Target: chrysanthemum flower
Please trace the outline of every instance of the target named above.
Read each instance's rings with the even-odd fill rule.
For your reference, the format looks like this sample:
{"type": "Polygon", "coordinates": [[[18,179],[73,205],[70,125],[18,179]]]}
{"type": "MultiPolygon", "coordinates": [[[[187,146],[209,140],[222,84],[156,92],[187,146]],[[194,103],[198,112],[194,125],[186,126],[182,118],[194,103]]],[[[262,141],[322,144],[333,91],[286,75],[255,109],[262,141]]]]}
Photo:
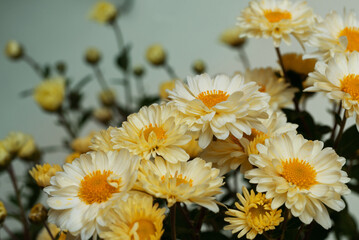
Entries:
{"type": "Polygon", "coordinates": [[[258,154],[257,144],[264,144],[265,140],[272,137],[278,136],[284,133],[296,131],[297,125],[295,124],[287,123],[287,118],[282,112],[278,111],[277,112],[269,111],[269,118],[261,121],[267,130],[267,133],[254,129],[252,129],[251,135],[245,135],[240,140],[231,135],[225,140],[221,140],[213,141],[203,152],[200,156],[205,160],[213,163],[213,166],[220,169],[222,176],[230,171],[240,167],[240,172],[244,173],[253,168],[252,164],[248,160],[249,154],[258,154]]]}
{"type": "Polygon", "coordinates": [[[98,1],[91,11],[90,16],[92,19],[100,23],[111,23],[115,20],[118,13],[117,12],[116,6],[115,6],[111,3],[107,1],[98,1]]]}
{"type": "Polygon", "coordinates": [[[212,80],[208,74],[204,74],[193,77],[187,77],[188,85],[186,85],[180,81],[176,81],[176,86],[174,90],[170,91],[170,98],[176,105],[181,112],[188,118],[187,122],[189,123],[191,131],[200,131],[199,146],[204,149],[211,142],[214,134],[219,139],[225,140],[231,134],[238,138],[242,137],[243,133],[251,135],[251,128],[256,128],[265,131],[259,119],[267,118],[267,113],[269,97],[267,94],[258,91],[259,87],[255,82],[246,83],[241,75],[235,75],[231,80],[228,76],[222,75],[218,75],[212,80]]]}
{"type": "Polygon", "coordinates": [[[112,139],[111,135],[110,135],[112,130],[116,128],[111,126],[106,129],[107,130],[102,130],[99,132],[94,134],[93,138],[91,139],[91,143],[92,143],[89,147],[91,150],[96,151],[105,151],[103,152],[111,151],[115,151],[120,149],[114,149],[114,144],[111,139],[112,139]]]}
{"type": "Polygon", "coordinates": [[[220,188],[223,183],[223,179],[218,176],[219,170],[211,167],[212,163],[206,163],[203,159],[197,158],[188,162],[180,162],[176,164],[170,163],[159,157],[157,157],[154,162],[150,161],[146,161],[141,164],[137,182],[135,188],[148,193],[158,198],[162,198],[167,199],[168,207],[170,207],[177,202],[182,202],[186,204],[195,203],[209,209],[214,212],[218,212],[218,206],[216,205],[215,196],[221,192],[220,188]]]}
{"type": "Polygon", "coordinates": [[[46,79],[43,81],[35,88],[34,93],[34,98],[37,103],[45,110],[50,112],[57,111],[61,106],[65,97],[65,81],[66,80],[61,77],[54,77],[56,78],[46,79]]]}
{"type": "Polygon", "coordinates": [[[259,153],[258,155],[253,154],[249,156],[249,161],[258,168],[247,171],[245,177],[250,179],[250,183],[258,184],[256,188],[258,192],[266,192],[266,198],[273,198],[271,208],[276,209],[284,204],[291,212],[293,216],[298,217],[303,223],[308,224],[314,220],[326,229],[330,228],[331,222],[326,206],[338,211],[342,210],[345,206],[345,202],[341,199],[341,195],[351,192],[345,184],[349,181],[346,172],[340,170],[345,163],[345,159],[338,156],[332,148],[327,148],[323,149],[323,142],[319,141],[309,141],[304,139],[302,135],[296,135],[292,133],[288,133],[277,137],[268,139],[265,145],[257,145],[259,153]]]}
{"type": "Polygon", "coordinates": [[[348,55],[344,54],[336,54],[332,60],[327,63],[323,62],[318,62],[315,69],[315,72],[309,74],[308,80],[312,81],[314,86],[305,89],[304,91],[315,92],[324,92],[328,98],[341,103],[343,108],[346,109],[346,117],[351,117],[355,112],[356,116],[356,125],[359,130],[359,87],[358,83],[359,79],[359,52],[354,52],[348,55]]]}
{"type": "Polygon", "coordinates": [[[36,182],[38,186],[45,187],[50,185],[50,178],[56,174],[56,172],[61,171],[62,171],[62,167],[56,164],[55,163],[52,167],[50,164],[46,163],[42,165],[38,165],[38,164],[29,171],[29,173],[36,182]]]}
{"type": "Polygon", "coordinates": [[[238,19],[237,25],[241,28],[242,32],[239,37],[245,37],[268,38],[272,36],[275,47],[279,47],[282,39],[288,45],[291,43],[290,34],[297,38],[300,42],[305,41],[311,33],[311,29],[314,22],[314,16],[311,9],[307,5],[305,1],[292,3],[287,0],[251,0],[248,7],[244,9],[238,19]]]}
{"type": "Polygon", "coordinates": [[[263,234],[264,231],[272,230],[281,223],[285,219],[281,215],[282,210],[272,209],[271,204],[273,199],[267,199],[265,194],[260,193],[256,194],[253,190],[249,193],[247,189],[244,187],[242,188],[243,196],[237,192],[237,196],[241,203],[235,202],[235,206],[236,206],[238,210],[230,209],[225,214],[231,216],[224,219],[226,221],[230,223],[230,224],[224,227],[224,230],[232,230],[232,233],[240,232],[237,237],[240,238],[246,234],[246,239],[254,239],[257,234],[263,234]]]}
{"type": "Polygon", "coordinates": [[[179,146],[186,144],[191,140],[191,136],[186,134],[188,129],[187,124],[185,124],[184,120],[179,111],[170,104],[154,104],[148,107],[142,107],[138,113],[131,114],[128,118],[127,121],[122,124],[122,127],[113,129],[111,133],[112,140],[114,144],[114,148],[127,148],[132,153],[140,156],[148,160],[157,156],[161,156],[166,160],[173,163],[180,161],[188,161],[189,155],[179,146]]]}
{"type": "Polygon", "coordinates": [[[267,68],[259,68],[246,71],[245,76],[245,81],[253,81],[257,83],[260,87],[259,91],[267,93],[270,97],[269,103],[269,107],[274,110],[280,109],[291,104],[295,93],[298,89],[290,87],[289,83],[285,82],[284,78],[277,77],[273,69],[269,67],[267,68]]]}
{"type": "Polygon", "coordinates": [[[359,23],[353,10],[348,13],[344,12],[344,19],[336,12],[332,11],[321,21],[315,25],[312,36],[309,39],[308,44],[319,49],[316,52],[306,55],[306,57],[310,57],[319,58],[326,62],[327,62],[337,53],[343,53],[348,52],[359,51],[359,23]]]}
{"type": "Polygon", "coordinates": [[[50,179],[51,185],[43,189],[49,196],[47,202],[50,208],[48,221],[57,225],[59,228],[68,230],[73,236],[81,236],[82,239],[87,239],[92,236],[96,237],[103,225],[104,209],[114,201],[124,199],[128,197],[128,192],[132,187],[136,179],[139,158],[130,154],[127,150],[122,150],[118,152],[91,152],[87,154],[82,154],[79,159],[74,160],[71,164],[66,164],[63,166],[64,172],[57,172],[55,176],[50,179]]]}
{"type": "Polygon", "coordinates": [[[158,208],[158,203],[153,205],[153,201],[152,197],[146,194],[142,193],[130,192],[130,197],[125,201],[119,201],[111,207],[105,219],[107,228],[100,235],[100,237],[106,240],[160,240],[163,233],[163,221],[165,217],[165,208],[158,208]]]}

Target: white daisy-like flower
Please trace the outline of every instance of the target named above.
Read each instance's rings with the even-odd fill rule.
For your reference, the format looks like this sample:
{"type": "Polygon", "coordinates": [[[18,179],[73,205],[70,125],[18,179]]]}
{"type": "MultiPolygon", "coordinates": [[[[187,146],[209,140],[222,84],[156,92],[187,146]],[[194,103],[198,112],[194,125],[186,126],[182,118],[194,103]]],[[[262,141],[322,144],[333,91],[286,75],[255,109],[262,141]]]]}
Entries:
{"type": "Polygon", "coordinates": [[[285,82],[285,79],[277,76],[272,68],[268,67],[269,68],[259,68],[251,70],[247,70],[245,74],[245,81],[253,81],[257,83],[260,87],[259,91],[269,94],[270,98],[269,103],[269,107],[273,110],[278,110],[293,103],[294,94],[298,91],[298,89],[291,87],[289,83],[285,82]]]}
{"type": "Polygon", "coordinates": [[[171,104],[154,104],[148,107],[142,107],[138,113],[131,114],[128,118],[126,122],[124,122],[120,128],[112,129],[111,134],[112,140],[115,145],[114,148],[127,148],[132,153],[140,156],[148,160],[157,156],[161,156],[166,160],[173,163],[186,161],[189,159],[189,155],[180,146],[189,142],[192,138],[188,133],[188,128],[181,113],[171,104]]]}
{"type": "Polygon", "coordinates": [[[207,161],[212,162],[214,167],[220,169],[220,174],[223,175],[232,170],[237,169],[240,165],[240,172],[243,173],[253,168],[252,164],[248,160],[249,154],[258,154],[257,144],[264,144],[265,140],[272,137],[278,136],[284,133],[291,132],[296,132],[297,125],[295,124],[288,123],[285,114],[279,111],[268,111],[270,117],[261,121],[268,131],[265,133],[255,129],[252,129],[251,135],[244,135],[240,140],[231,135],[225,140],[217,140],[212,142],[203,152],[200,157],[207,161]]]}
{"type": "Polygon", "coordinates": [[[339,102],[341,101],[342,106],[346,111],[346,117],[351,117],[355,112],[356,116],[356,126],[359,131],[359,84],[358,86],[359,78],[359,52],[353,52],[348,55],[344,53],[339,53],[334,56],[334,58],[327,63],[323,62],[318,62],[315,68],[315,72],[309,74],[308,80],[313,81],[313,86],[305,89],[304,91],[313,92],[324,92],[328,98],[339,102]]]}
{"type": "Polygon", "coordinates": [[[275,47],[279,47],[282,39],[288,46],[291,42],[290,35],[292,35],[301,42],[306,41],[311,32],[312,27],[315,18],[311,8],[307,6],[306,1],[292,3],[287,0],[251,0],[248,7],[243,10],[238,18],[237,24],[241,29],[240,37],[271,38],[272,36],[275,47]]]}
{"type": "Polygon", "coordinates": [[[312,36],[309,38],[308,43],[310,46],[318,48],[314,53],[308,54],[307,53],[306,57],[310,57],[322,59],[323,61],[327,62],[337,53],[346,53],[355,51],[359,51],[359,23],[353,10],[348,13],[344,12],[344,17],[342,18],[336,11],[331,11],[324,19],[316,24],[314,28],[312,36]]]}
{"type": "Polygon", "coordinates": [[[255,82],[245,82],[242,76],[238,74],[231,78],[225,75],[219,75],[212,79],[208,74],[204,74],[187,78],[188,86],[177,80],[175,88],[170,93],[170,98],[187,118],[191,131],[200,131],[199,144],[200,148],[206,148],[211,141],[214,135],[216,138],[224,140],[231,134],[238,138],[242,137],[244,133],[250,136],[251,132],[251,128],[255,128],[266,131],[260,120],[268,117],[266,112],[268,108],[269,96],[257,90],[260,88],[255,82]]]}
{"type": "Polygon", "coordinates": [[[113,129],[115,129],[115,127],[110,126],[109,128],[105,130],[101,130],[100,132],[95,133],[92,139],[91,138],[91,143],[92,143],[89,147],[91,150],[96,151],[101,151],[105,152],[110,151],[115,151],[120,149],[114,149],[114,143],[112,142],[112,138],[110,134],[113,129]]]}
{"type": "Polygon", "coordinates": [[[245,177],[250,180],[250,183],[258,184],[256,188],[257,192],[266,192],[266,198],[274,198],[271,205],[273,209],[277,209],[284,204],[291,212],[293,216],[298,217],[303,223],[308,224],[314,220],[326,229],[330,228],[331,222],[326,206],[340,212],[346,206],[340,195],[351,193],[345,183],[349,182],[346,172],[340,170],[345,163],[345,158],[338,156],[332,148],[323,148],[324,144],[320,141],[309,141],[304,139],[302,135],[296,135],[292,133],[288,133],[277,137],[268,139],[265,145],[257,144],[259,155],[253,154],[249,156],[249,161],[258,168],[247,171],[245,177]]]}
{"type": "Polygon", "coordinates": [[[219,169],[213,168],[211,163],[206,163],[203,159],[197,158],[188,162],[179,162],[175,164],[170,163],[159,157],[157,157],[154,162],[148,161],[141,163],[138,175],[138,181],[135,186],[135,189],[138,189],[158,198],[162,198],[167,199],[168,207],[170,207],[177,202],[182,202],[186,204],[195,203],[201,206],[205,207],[214,212],[218,212],[218,207],[214,196],[222,192],[220,188],[223,184],[223,178],[219,176],[219,169]]]}
{"type": "Polygon", "coordinates": [[[113,201],[120,199],[125,199],[129,196],[127,192],[131,189],[137,178],[137,170],[139,163],[139,157],[131,155],[128,151],[123,149],[117,152],[109,152],[105,153],[100,151],[83,154],[71,163],[63,166],[64,171],[57,172],[50,180],[51,185],[43,189],[49,196],[47,202],[50,208],[48,221],[56,225],[63,230],[68,230],[73,236],[81,236],[81,239],[89,239],[92,235],[95,239],[104,225],[103,218],[105,214],[104,209],[113,201]]]}

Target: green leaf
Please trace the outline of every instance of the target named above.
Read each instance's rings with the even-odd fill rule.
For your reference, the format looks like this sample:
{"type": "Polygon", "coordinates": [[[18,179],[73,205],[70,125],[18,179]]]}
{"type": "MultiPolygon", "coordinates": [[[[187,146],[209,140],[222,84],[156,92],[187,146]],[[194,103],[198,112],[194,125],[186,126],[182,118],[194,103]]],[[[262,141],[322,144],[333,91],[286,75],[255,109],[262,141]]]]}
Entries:
{"type": "Polygon", "coordinates": [[[92,115],[93,109],[85,109],[87,110],[83,111],[79,119],[78,120],[78,129],[82,129],[81,128],[89,119],[92,115]]]}
{"type": "Polygon", "coordinates": [[[116,58],[116,63],[118,67],[124,71],[127,71],[129,64],[129,55],[131,47],[130,45],[126,46],[125,46],[118,56],[116,58]]]}

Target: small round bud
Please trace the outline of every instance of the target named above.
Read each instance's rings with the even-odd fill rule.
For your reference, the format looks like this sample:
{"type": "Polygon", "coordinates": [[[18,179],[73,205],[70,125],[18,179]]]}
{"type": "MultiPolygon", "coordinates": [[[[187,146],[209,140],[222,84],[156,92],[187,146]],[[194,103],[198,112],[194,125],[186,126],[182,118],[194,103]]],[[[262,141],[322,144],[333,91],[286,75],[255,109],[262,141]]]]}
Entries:
{"type": "Polygon", "coordinates": [[[61,74],[64,75],[66,73],[67,67],[66,63],[62,61],[60,61],[56,63],[56,69],[60,75],[61,74]]]}
{"type": "Polygon", "coordinates": [[[221,42],[231,47],[242,47],[246,40],[245,38],[240,38],[239,36],[241,32],[240,28],[236,27],[232,28],[231,28],[224,31],[221,36],[221,42]]]}
{"type": "Polygon", "coordinates": [[[2,201],[0,201],[0,225],[4,222],[7,216],[7,211],[2,201]]]}
{"type": "Polygon", "coordinates": [[[31,209],[28,217],[30,221],[30,222],[35,223],[41,223],[45,221],[46,221],[47,217],[47,210],[41,203],[37,203],[39,204],[34,205],[31,209]]]}
{"type": "Polygon", "coordinates": [[[201,74],[205,72],[206,68],[206,66],[203,60],[199,59],[195,61],[192,66],[194,72],[198,74],[201,74]]]}
{"type": "Polygon", "coordinates": [[[112,106],[115,102],[116,98],[115,93],[112,89],[106,89],[108,90],[104,90],[99,93],[99,98],[101,103],[105,106],[112,106]]]}
{"type": "Polygon", "coordinates": [[[36,182],[38,186],[42,187],[46,187],[50,185],[50,181],[51,177],[55,175],[57,171],[62,171],[62,167],[56,164],[52,166],[50,164],[46,163],[42,165],[40,165],[38,164],[30,170],[29,169],[29,173],[36,182]]]}
{"type": "Polygon", "coordinates": [[[53,112],[58,110],[62,105],[65,95],[65,81],[66,80],[61,77],[54,77],[56,78],[46,79],[39,84],[35,89],[34,94],[34,98],[37,103],[46,111],[53,112]]]}
{"type": "Polygon", "coordinates": [[[108,108],[104,107],[100,108],[98,108],[93,111],[93,116],[100,122],[104,123],[108,123],[112,119],[113,115],[112,110],[108,108]]]}
{"type": "Polygon", "coordinates": [[[23,55],[24,51],[23,47],[16,41],[12,40],[8,42],[4,50],[5,50],[5,53],[8,58],[15,60],[20,59],[23,55]]]}
{"type": "Polygon", "coordinates": [[[88,64],[93,65],[97,65],[101,59],[101,53],[97,48],[91,47],[87,49],[85,53],[85,60],[88,64]]]}
{"type": "Polygon", "coordinates": [[[141,77],[144,73],[144,67],[141,65],[136,65],[133,69],[133,74],[138,77],[141,77]]]}
{"type": "Polygon", "coordinates": [[[152,45],[147,49],[146,56],[147,61],[156,66],[159,66],[164,64],[166,60],[166,54],[161,44],[155,44],[153,45],[152,45]]]}
{"type": "Polygon", "coordinates": [[[65,158],[65,163],[71,163],[76,159],[80,157],[81,153],[77,152],[74,152],[70,154],[65,158]]]}
{"type": "Polygon", "coordinates": [[[111,24],[116,18],[118,14],[118,12],[116,8],[112,3],[105,1],[99,1],[93,8],[90,14],[90,17],[94,20],[100,23],[106,23],[111,24]]]}

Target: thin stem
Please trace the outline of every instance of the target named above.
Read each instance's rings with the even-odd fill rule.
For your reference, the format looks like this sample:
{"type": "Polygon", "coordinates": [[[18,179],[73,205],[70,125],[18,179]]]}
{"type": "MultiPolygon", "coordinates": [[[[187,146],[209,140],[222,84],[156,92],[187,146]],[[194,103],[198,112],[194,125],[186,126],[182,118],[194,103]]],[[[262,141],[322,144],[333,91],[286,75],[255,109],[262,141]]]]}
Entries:
{"type": "Polygon", "coordinates": [[[146,97],[144,85],[143,79],[142,77],[138,77],[135,82],[136,82],[136,84],[138,92],[142,98],[146,97]]]}
{"type": "Polygon", "coordinates": [[[49,235],[52,240],[56,240],[55,239],[50,229],[49,228],[47,223],[46,222],[45,220],[43,223],[43,224],[47,231],[49,235]]]}
{"type": "Polygon", "coordinates": [[[286,81],[289,82],[289,77],[288,79],[286,71],[284,65],[284,64],[281,53],[279,47],[275,47],[276,52],[281,68],[283,72],[283,75],[286,81]]]}
{"type": "Polygon", "coordinates": [[[110,89],[107,83],[101,70],[98,65],[94,65],[96,66],[93,66],[93,68],[96,78],[98,81],[102,89],[105,91],[110,89]]]}
{"type": "Polygon", "coordinates": [[[200,215],[197,222],[196,227],[196,232],[199,237],[199,235],[200,231],[203,223],[206,212],[206,208],[202,207],[201,206],[200,215]]]}
{"type": "Polygon", "coordinates": [[[302,223],[297,233],[295,240],[299,240],[301,233],[305,226],[304,222],[303,225],[302,223]]]}
{"type": "Polygon", "coordinates": [[[190,219],[189,215],[188,210],[185,204],[181,205],[180,203],[180,209],[186,221],[186,223],[187,223],[189,227],[193,228],[193,225],[191,220],[190,219]]]}
{"type": "Polygon", "coordinates": [[[14,190],[16,195],[17,201],[20,209],[21,219],[23,225],[24,231],[24,239],[30,239],[29,225],[26,217],[24,208],[22,203],[19,189],[17,183],[16,177],[11,163],[7,169],[10,176],[11,181],[13,185],[14,190]]]}
{"type": "Polygon", "coordinates": [[[17,238],[17,237],[3,222],[2,227],[11,238],[11,239],[15,240],[19,240],[19,238],[17,238]]]}
{"type": "Polygon", "coordinates": [[[282,233],[280,239],[281,240],[283,240],[285,237],[286,227],[289,219],[290,213],[290,212],[287,208],[284,213],[284,221],[282,227],[282,233]]]}
{"type": "Polygon", "coordinates": [[[171,238],[172,240],[176,240],[176,207],[177,203],[176,203],[171,207],[170,208],[170,214],[171,230],[171,238]]]}
{"type": "Polygon", "coordinates": [[[121,53],[121,51],[124,46],[124,39],[119,25],[116,20],[114,21],[113,21],[112,25],[114,30],[118,45],[120,51],[121,53]]]}
{"type": "Polygon", "coordinates": [[[334,144],[333,148],[336,149],[341,139],[343,133],[347,118],[346,119],[346,114],[347,110],[345,110],[343,114],[342,120],[339,131],[338,136],[337,136],[335,141],[334,144]]]}
{"type": "Polygon", "coordinates": [[[263,236],[267,239],[270,240],[274,239],[270,237],[267,232],[263,232],[263,236]]]}
{"type": "Polygon", "coordinates": [[[123,73],[125,74],[123,83],[125,90],[126,106],[126,110],[129,111],[129,109],[130,109],[133,102],[132,94],[131,90],[131,86],[129,80],[129,75],[127,70],[123,73]]]}
{"type": "Polygon", "coordinates": [[[250,69],[250,65],[247,53],[246,52],[242,46],[240,49],[239,47],[239,56],[241,61],[243,65],[246,70],[249,69],[250,69]]]}
{"type": "Polygon", "coordinates": [[[44,74],[42,69],[40,65],[32,58],[29,55],[25,54],[24,53],[23,59],[25,62],[29,64],[31,68],[33,68],[34,71],[38,74],[41,79],[44,77],[44,74]]]}
{"type": "Polygon", "coordinates": [[[163,65],[163,66],[170,77],[170,78],[174,79],[178,79],[178,77],[174,70],[170,65],[166,63],[166,64],[163,65]]]}
{"type": "MultiPolygon", "coordinates": [[[[333,141],[334,141],[336,129],[338,125],[337,119],[338,118],[334,117],[334,124],[333,129],[331,133],[330,139],[333,141]]],[[[342,108],[342,106],[341,101],[338,106],[338,108],[336,112],[337,115],[340,115],[342,108]]],[[[335,110],[335,105],[334,108],[335,110]]]]}
{"type": "Polygon", "coordinates": [[[304,240],[309,240],[314,227],[314,221],[312,221],[308,227],[309,228],[305,235],[304,240]]]}
{"type": "Polygon", "coordinates": [[[71,139],[75,139],[76,138],[76,134],[73,130],[70,124],[64,114],[63,109],[59,109],[61,110],[57,111],[59,119],[60,124],[64,126],[64,127],[68,133],[70,135],[71,139]]]}

